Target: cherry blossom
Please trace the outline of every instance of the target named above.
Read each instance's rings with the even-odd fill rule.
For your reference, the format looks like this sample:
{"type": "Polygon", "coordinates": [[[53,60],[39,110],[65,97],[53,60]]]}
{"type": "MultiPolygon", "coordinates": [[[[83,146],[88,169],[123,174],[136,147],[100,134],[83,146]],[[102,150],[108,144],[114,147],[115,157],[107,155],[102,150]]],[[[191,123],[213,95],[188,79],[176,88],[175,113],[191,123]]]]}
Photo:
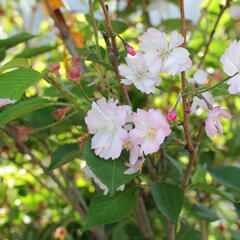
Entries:
{"type": "Polygon", "coordinates": [[[229,76],[233,76],[227,81],[227,83],[229,86],[228,90],[230,94],[235,94],[238,92],[240,92],[240,58],[239,54],[240,50],[240,41],[235,41],[231,43],[229,47],[222,56],[220,60],[222,62],[224,69],[225,73],[229,76]]]}
{"type": "Polygon", "coordinates": [[[91,143],[92,149],[95,149],[95,154],[105,159],[109,159],[110,158],[115,159],[119,157],[123,148],[123,139],[125,139],[127,135],[127,130],[122,127],[127,123],[129,112],[131,111],[129,106],[117,106],[118,101],[111,99],[107,102],[105,98],[102,98],[95,102],[92,103],[92,108],[89,110],[85,119],[89,132],[89,133],[94,134],[93,138],[91,143]]]}
{"type": "MultiPolygon", "coordinates": [[[[199,98],[200,97],[195,96],[193,99],[193,101],[191,107],[191,112],[196,113],[197,110],[200,109],[203,111],[205,110],[209,110],[208,109],[207,103],[204,100],[199,98]]],[[[203,96],[211,106],[212,105],[214,104],[214,99],[213,95],[209,92],[200,93],[203,95],[203,96]]]]}
{"type": "Polygon", "coordinates": [[[184,48],[180,46],[184,43],[184,38],[176,32],[172,32],[169,41],[165,33],[158,30],[154,28],[150,28],[139,38],[141,39],[140,46],[141,51],[144,53],[144,59],[151,72],[155,73],[163,73],[161,72],[170,73],[175,75],[190,68],[192,66],[192,62],[189,56],[189,52],[184,48]]]}
{"type": "Polygon", "coordinates": [[[213,137],[218,131],[221,135],[223,132],[222,126],[220,120],[221,116],[223,118],[230,119],[232,116],[226,111],[222,108],[220,107],[216,107],[207,113],[207,119],[205,122],[206,126],[205,127],[206,132],[209,137],[213,137]]]}
{"type": "Polygon", "coordinates": [[[165,138],[170,135],[171,131],[168,123],[165,118],[159,110],[149,109],[151,110],[146,111],[139,109],[138,108],[137,113],[133,113],[133,119],[135,126],[135,128],[130,131],[130,138],[132,143],[135,144],[139,144],[144,154],[150,154],[158,151],[165,138]]]}
{"type": "Polygon", "coordinates": [[[198,69],[193,76],[193,77],[188,79],[188,82],[192,83],[196,83],[200,85],[200,84],[204,84],[206,81],[208,74],[207,72],[201,69],[198,69]]]}
{"type": "Polygon", "coordinates": [[[4,107],[5,106],[10,104],[14,104],[16,101],[15,100],[7,99],[0,99],[0,108],[4,107]]]}
{"type": "Polygon", "coordinates": [[[138,90],[139,89],[142,93],[143,92],[147,94],[154,93],[155,91],[155,87],[160,85],[161,79],[161,78],[150,72],[143,59],[143,57],[142,53],[138,51],[136,55],[137,56],[132,56],[128,55],[126,58],[127,65],[121,65],[119,66],[119,70],[120,74],[123,78],[121,81],[122,84],[129,85],[134,84],[138,90]]]}

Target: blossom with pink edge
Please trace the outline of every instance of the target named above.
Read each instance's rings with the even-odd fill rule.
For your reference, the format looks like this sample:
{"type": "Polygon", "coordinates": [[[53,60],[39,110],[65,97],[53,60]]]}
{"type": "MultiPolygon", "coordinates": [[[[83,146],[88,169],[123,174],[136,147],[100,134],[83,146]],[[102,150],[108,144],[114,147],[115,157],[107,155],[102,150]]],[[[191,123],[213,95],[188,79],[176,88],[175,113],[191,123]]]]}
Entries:
{"type": "Polygon", "coordinates": [[[188,55],[190,55],[187,49],[180,47],[184,42],[184,38],[179,34],[175,31],[171,33],[169,41],[165,33],[158,30],[154,28],[149,28],[140,38],[141,40],[140,45],[140,49],[144,54],[144,59],[151,72],[155,73],[171,73],[173,76],[192,67],[192,62],[188,55]]]}
{"type": "Polygon", "coordinates": [[[165,138],[170,135],[171,131],[171,130],[168,123],[166,119],[159,110],[149,109],[151,110],[146,111],[139,109],[138,108],[137,113],[133,113],[133,121],[135,125],[135,128],[131,130],[129,134],[132,144],[137,144],[141,146],[141,149],[145,155],[150,154],[158,151],[165,138]]]}
{"type": "Polygon", "coordinates": [[[215,135],[218,131],[221,135],[223,132],[222,126],[220,120],[221,116],[223,118],[229,119],[232,117],[231,114],[224,110],[223,108],[219,107],[215,107],[207,113],[207,119],[205,122],[205,129],[208,136],[211,137],[215,136],[215,135]]]}
{"type": "Polygon", "coordinates": [[[4,107],[5,106],[10,104],[14,104],[16,101],[15,100],[7,99],[0,99],[0,108],[4,107]]]}
{"type": "Polygon", "coordinates": [[[155,87],[160,85],[161,81],[161,78],[150,72],[143,59],[143,57],[142,53],[138,51],[136,55],[137,56],[132,56],[128,55],[126,58],[127,65],[120,65],[119,68],[120,75],[123,77],[121,81],[122,84],[129,85],[134,84],[136,88],[143,92],[147,94],[154,93],[155,91],[155,87]]]}
{"type": "Polygon", "coordinates": [[[227,83],[229,86],[228,90],[230,94],[235,94],[238,92],[240,92],[240,58],[239,54],[240,50],[240,41],[235,41],[231,43],[229,47],[222,56],[220,60],[223,65],[225,73],[229,76],[233,76],[227,81],[227,83]]]}
{"type": "Polygon", "coordinates": [[[92,103],[92,108],[88,112],[85,120],[90,134],[94,134],[91,144],[92,149],[95,149],[95,154],[105,159],[115,159],[119,157],[123,148],[123,141],[127,136],[127,130],[122,127],[127,123],[131,109],[129,106],[117,106],[118,101],[111,99],[107,102],[105,98],[102,98],[95,102],[92,103]]]}

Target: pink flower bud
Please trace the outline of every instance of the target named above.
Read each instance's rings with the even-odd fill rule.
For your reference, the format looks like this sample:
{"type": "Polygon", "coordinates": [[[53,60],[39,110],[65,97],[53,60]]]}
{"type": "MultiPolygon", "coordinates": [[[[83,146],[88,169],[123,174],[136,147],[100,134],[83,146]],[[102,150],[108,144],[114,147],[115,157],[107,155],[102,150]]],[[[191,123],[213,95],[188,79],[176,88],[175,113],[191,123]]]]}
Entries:
{"type": "Polygon", "coordinates": [[[28,139],[28,138],[33,132],[33,130],[32,129],[22,125],[23,126],[18,126],[16,129],[17,133],[17,137],[20,142],[22,142],[28,139]]]}
{"type": "Polygon", "coordinates": [[[176,110],[172,110],[174,111],[168,113],[167,116],[167,120],[170,121],[175,121],[177,117],[176,110]]]}
{"type": "Polygon", "coordinates": [[[66,108],[61,108],[57,109],[51,113],[53,114],[53,116],[57,119],[55,120],[60,120],[64,119],[66,114],[71,110],[71,107],[64,107],[66,108]]]}
{"type": "Polygon", "coordinates": [[[124,45],[125,49],[131,56],[135,56],[136,54],[136,50],[135,52],[134,48],[129,45],[125,43],[124,45]]]}
{"type": "Polygon", "coordinates": [[[53,63],[52,66],[51,64],[49,68],[50,72],[51,72],[55,74],[57,76],[61,75],[59,74],[60,64],[58,63],[53,63]]]}
{"type": "Polygon", "coordinates": [[[78,64],[81,60],[81,58],[79,57],[72,57],[71,62],[72,60],[72,64],[78,64]]]}

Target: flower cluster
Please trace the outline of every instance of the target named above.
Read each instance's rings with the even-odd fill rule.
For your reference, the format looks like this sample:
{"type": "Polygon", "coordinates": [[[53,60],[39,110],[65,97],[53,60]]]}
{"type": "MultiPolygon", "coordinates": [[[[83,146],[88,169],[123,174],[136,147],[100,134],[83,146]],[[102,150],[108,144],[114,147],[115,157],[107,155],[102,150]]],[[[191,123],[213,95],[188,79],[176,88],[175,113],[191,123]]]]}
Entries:
{"type": "Polygon", "coordinates": [[[94,135],[92,139],[91,146],[95,150],[95,154],[105,159],[116,159],[120,156],[123,149],[126,148],[130,153],[130,157],[128,165],[129,169],[124,173],[129,174],[134,173],[140,169],[144,161],[144,155],[150,154],[158,151],[165,138],[171,133],[169,125],[165,118],[159,110],[149,109],[151,110],[146,111],[138,109],[136,113],[132,113],[130,106],[117,106],[118,101],[111,99],[107,102],[105,98],[101,98],[96,102],[92,102],[92,107],[89,111],[85,119],[89,132],[94,135]]]}
{"type": "Polygon", "coordinates": [[[192,62],[189,56],[189,52],[184,48],[180,46],[184,43],[184,38],[176,32],[172,32],[169,39],[166,34],[154,28],[149,28],[140,38],[140,50],[134,56],[129,54],[126,58],[127,65],[120,65],[119,68],[120,75],[123,77],[121,83],[128,85],[134,84],[136,88],[145,93],[149,94],[155,92],[155,87],[160,85],[161,81],[159,74],[163,73],[175,75],[180,73],[192,67],[192,62]]]}

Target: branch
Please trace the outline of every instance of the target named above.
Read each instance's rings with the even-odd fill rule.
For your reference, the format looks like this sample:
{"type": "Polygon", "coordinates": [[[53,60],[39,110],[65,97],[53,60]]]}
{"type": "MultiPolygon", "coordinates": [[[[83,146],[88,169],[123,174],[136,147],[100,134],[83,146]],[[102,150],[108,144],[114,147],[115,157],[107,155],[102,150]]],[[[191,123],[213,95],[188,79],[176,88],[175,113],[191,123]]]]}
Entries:
{"type": "MultiPolygon", "coordinates": [[[[189,161],[188,166],[186,172],[186,174],[190,171],[195,160],[196,156],[194,149],[194,148],[191,137],[190,128],[189,130],[190,124],[189,120],[189,115],[186,111],[188,107],[187,102],[186,96],[184,95],[182,96],[183,104],[183,111],[184,117],[183,121],[184,133],[187,145],[186,146],[187,149],[189,153],[189,161]]],[[[186,35],[187,31],[185,18],[184,5],[184,0],[180,0],[180,8],[181,20],[182,30],[182,34],[184,38],[184,42],[182,46],[185,48],[186,48],[186,35]]],[[[182,89],[183,93],[185,91],[187,87],[187,83],[186,76],[185,72],[181,72],[182,89]]],[[[183,189],[187,189],[186,188],[188,184],[189,178],[187,177],[188,178],[184,178],[182,185],[183,189]]]]}
{"type": "MultiPolygon", "coordinates": [[[[59,30],[63,40],[64,44],[68,50],[70,54],[74,57],[79,57],[79,54],[76,49],[77,49],[76,43],[75,42],[70,31],[62,14],[60,10],[58,9],[53,11],[49,3],[49,0],[44,0],[46,6],[49,12],[55,23],[55,24],[59,30]]],[[[79,64],[82,71],[83,72],[87,72],[87,69],[83,62],[81,60],[79,64]]]]}
{"type": "MultiPolygon", "coordinates": [[[[113,32],[113,31],[110,18],[108,12],[108,8],[106,4],[105,6],[104,0],[99,0],[100,3],[103,10],[104,15],[105,19],[105,24],[107,32],[107,34],[103,33],[103,35],[105,42],[106,43],[109,55],[112,65],[113,65],[116,78],[119,83],[121,82],[121,77],[118,69],[119,63],[118,55],[119,55],[118,49],[114,33],[113,32]],[[109,40],[110,37],[110,42],[109,40]]],[[[121,92],[123,99],[125,103],[126,104],[130,105],[130,101],[127,90],[125,86],[121,84],[121,92]]]]}
{"type": "Polygon", "coordinates": [[[205,48],[205,50],[203,56],[200,60],[199,65],[198,63],[198,68],[200,68],[204,61],[206,56],[208,53],[210,45],[212,41],[217,28],[220,21],[226,9],[230,7],[230,4],[232,0],[227,0],[225,5],[220,5],[220,12],[217,18],[213,28],[210,34],[210,36],[205,48]]]}

